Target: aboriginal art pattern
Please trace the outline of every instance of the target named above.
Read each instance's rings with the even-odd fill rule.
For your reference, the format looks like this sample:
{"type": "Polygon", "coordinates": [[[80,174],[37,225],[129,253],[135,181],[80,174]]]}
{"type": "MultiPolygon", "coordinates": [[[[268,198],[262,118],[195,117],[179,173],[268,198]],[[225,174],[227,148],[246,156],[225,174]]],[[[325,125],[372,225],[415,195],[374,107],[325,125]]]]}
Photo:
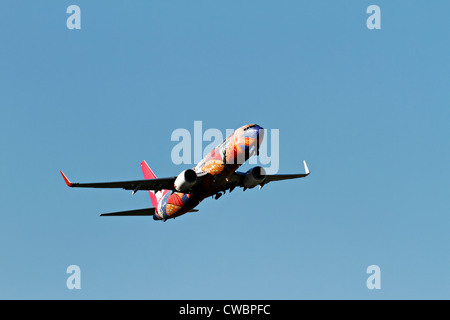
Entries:
{"type": "MultiPolygon", "coordinates": [[[[253,124],[241,127],[228,136],[219,146],[214,149],[192,169],[197,173],[207,173],[214,177],[220,176],[225,178],[231,175],[249,158],[258,151],[259,143],[262,141],[264,132],[258,125],[253,124]]],[[[189,209],[194,207],[203,199],[204,195],[197,195],[195,198],[191,193],[168,192],[163,195],[158,204],[155,219],[166,219],[186,213],[189,209]]],[[[205,184],[210,184],[212,179],[205,179],[205,184]]]]}

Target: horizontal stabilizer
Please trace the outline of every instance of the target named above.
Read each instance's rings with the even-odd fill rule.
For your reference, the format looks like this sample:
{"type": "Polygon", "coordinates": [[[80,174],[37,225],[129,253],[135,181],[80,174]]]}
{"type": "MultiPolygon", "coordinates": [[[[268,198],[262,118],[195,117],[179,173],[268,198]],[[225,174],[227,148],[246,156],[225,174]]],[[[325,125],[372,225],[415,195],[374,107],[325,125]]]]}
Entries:
{"type": "MultiPolygon", "coordinates": [[[[133,210],[117,212],[107,213],[100,214],[100,216],[151,216],[155,214],[155,208],[147,208],[143,209],[133,210]]],[[[198,212],[198,210],[197,209],[193,209],[189,211],[187,212],[198,212]]]]}
{"type": "Polygon", "coordinates": [[[143,209],[124,211],[119,212],[105,213],[99,215],[101,216],[151,216],[155,214],[155,208],[145,208],[147,209],[143,209]]]}

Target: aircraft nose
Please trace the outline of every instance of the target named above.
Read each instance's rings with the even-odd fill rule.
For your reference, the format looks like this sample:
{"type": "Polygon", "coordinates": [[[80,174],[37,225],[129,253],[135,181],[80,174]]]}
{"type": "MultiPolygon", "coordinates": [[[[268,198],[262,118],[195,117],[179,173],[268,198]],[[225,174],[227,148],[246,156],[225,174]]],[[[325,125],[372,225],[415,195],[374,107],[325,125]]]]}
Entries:
{"type": "Polygon", "coordinates": [[[255,125],[252,129],[254,133],[255,139],[256,137],[258,141],[261,142],[264,137],[264,129],[260,126],[259,125],[255,125]]]}
{"type": "Polygon", "coordinates": [[[244,130],[243,134],[239,137],[245,139],[245,143],[249,146],[249,144],[260,147],[259,146],[264,138],[264,131],[265,131],[261,126],[254,124],[244,129],[244,130]]]}

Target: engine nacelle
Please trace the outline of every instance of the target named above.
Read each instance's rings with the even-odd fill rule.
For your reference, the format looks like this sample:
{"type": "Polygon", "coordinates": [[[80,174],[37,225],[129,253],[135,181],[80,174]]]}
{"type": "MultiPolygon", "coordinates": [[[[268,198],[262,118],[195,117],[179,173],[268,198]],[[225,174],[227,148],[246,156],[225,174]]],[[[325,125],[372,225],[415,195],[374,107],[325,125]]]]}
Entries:
{"type": "Polygon", "coordinates": [[[258,185],[264,181],[266,177],[266,173],[264,168],[258,166],[251,169],[247,171],[244,180],[244,187],[247,188],[253,188],[258,185]]]}
{"type": "Polygon", "coordinates": [[[191,169],[187,169],[180,173],[176,179],[174,183],[174,186],[177,191],[182,192],[188,191],[196,182],[197,180],[197,175],[195,171],[191,169]]]}

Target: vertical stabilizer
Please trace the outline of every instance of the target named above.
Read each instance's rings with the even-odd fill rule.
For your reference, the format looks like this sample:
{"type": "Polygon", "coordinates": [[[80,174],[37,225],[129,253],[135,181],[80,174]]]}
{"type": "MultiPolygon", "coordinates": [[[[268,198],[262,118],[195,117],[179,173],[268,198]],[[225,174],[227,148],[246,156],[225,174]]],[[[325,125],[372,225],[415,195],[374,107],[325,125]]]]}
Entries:
{"type": "MultiPolygon", "coordinates": [[[[141,168],[145,179],[154,179],[157,177],[156,176],[146,162],[147,161],[142,161],[141,164],[141,168]]],[[[157,194],[160,192],[155,193],[154,191],[150,190],[149,189],[149,193],[153,207],[156,208],[157,208],[158,203],[158,199],[157,194]]]]}

